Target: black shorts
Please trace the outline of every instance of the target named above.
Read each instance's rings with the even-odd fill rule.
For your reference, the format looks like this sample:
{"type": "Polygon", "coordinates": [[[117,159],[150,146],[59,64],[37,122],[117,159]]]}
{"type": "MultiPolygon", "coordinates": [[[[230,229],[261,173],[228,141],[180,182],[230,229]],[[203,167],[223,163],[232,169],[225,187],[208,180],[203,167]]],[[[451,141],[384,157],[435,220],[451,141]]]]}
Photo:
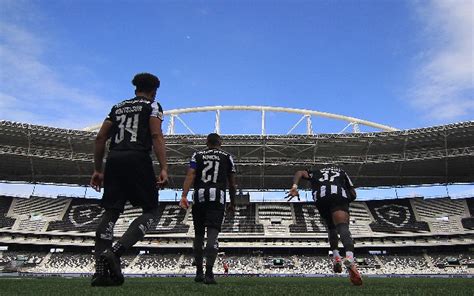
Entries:
{"type": "Polygon", "coordinates": [[[129,200],[132,205],[141,207],[144,211],[153,210],[158,207],[158,191],[156,185],[156,180],[152,162],[150,155],[146,152],[136,151],[110,151],[106,162],[104,174],[104,192],[101,203],[101,206],[106,209],[116,209],[123,212],[125,203],[129,200]]]}
{"type": "Polygon", "coordinates": [[[316,201],[316,206],[319,212],[321,217],[326,224],[329,229],[335,228],[332,217],[332,213],[336,211],[341,210],[349,213],[349,200],[342,196],[335,194],[321,198],[316,201]]]}
{"type": "Polygon", "coordinates": [[[194,228],[196,233],[204,233],[206,227],[211,227],[217,229],[221,232],[221,226],[224,218],[225,210],[224,206],[215,205],[215,203],[209,204],[211,203],[194,203],[192,207],[192,211],[194,228]]]}

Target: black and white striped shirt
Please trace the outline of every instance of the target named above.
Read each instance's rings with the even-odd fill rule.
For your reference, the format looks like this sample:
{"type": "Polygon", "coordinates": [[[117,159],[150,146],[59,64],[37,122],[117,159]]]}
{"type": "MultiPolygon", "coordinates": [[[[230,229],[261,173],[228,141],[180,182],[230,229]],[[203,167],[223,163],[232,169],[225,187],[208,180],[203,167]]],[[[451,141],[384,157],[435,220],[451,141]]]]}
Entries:
{"type": "Polygon", "coordinates": [[[337,195],[342,197],[347,198],[351,201],[353,199],[351,196],[350,189],[354,187],[353,183],[347,174],[341,169],[337,167],[326,167],[321,169],[312,171],[313,170],[307,170],[312,189],[313,197],[314,201],[333,195],[337,195]]]}
{"type": "Polygon", "coordinates": [[[190,167],[196,170],[196,176],[194,182],[194,188],[193,199],[195,203],[210,202],[214,202],[218,204],[225,204],[226,196],[226,192],[229,174],[234,174],[236,170],[232,156],[228,153],[219,149],[208,149],[194,153],[190,162],[190,167]]]}

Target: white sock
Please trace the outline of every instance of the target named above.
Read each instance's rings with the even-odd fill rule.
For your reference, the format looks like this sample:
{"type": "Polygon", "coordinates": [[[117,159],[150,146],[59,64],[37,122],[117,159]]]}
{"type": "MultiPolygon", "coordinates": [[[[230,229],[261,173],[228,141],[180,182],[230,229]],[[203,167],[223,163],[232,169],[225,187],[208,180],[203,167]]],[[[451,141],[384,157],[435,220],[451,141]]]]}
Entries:
{"type": "Polygon", "coordinates": [[[354,256],[353,252],[349,251],[347,251],[346,254],[346,258],[352,262],[354,260],[354,256]]]}

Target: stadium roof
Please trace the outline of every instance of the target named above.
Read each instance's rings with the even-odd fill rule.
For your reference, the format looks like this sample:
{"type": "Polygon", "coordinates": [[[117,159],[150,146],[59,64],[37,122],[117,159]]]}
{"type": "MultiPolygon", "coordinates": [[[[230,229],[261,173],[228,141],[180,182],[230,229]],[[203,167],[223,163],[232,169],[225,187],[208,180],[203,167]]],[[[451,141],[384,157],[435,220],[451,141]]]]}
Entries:
{"type": "MultiPolygon", "coordinates": [[[[238,182],[240,187],[246,189],[287,189],[291,184],[293,175],[296,170],[330,164],[340,165],[349,173],[357,187],[369,187],[432,184],[466,183],[474,182],[474,121],[425,128],[399,131],[366,133],[268,136],[252,135],[224,136],[224,149],[234,154],[238,170],[238,182]]],[[[93,169],[93,143],[95,132],[56,128],[4,121],[0,121],[0,180],[39,183],[54,183],[87,185],[93,169]]],[[[181,188],[190,156],[196,151],[204,148],[205,135],[171,135],[166,137],[168,161],[170,166],[171,188],[181,188]]]]}

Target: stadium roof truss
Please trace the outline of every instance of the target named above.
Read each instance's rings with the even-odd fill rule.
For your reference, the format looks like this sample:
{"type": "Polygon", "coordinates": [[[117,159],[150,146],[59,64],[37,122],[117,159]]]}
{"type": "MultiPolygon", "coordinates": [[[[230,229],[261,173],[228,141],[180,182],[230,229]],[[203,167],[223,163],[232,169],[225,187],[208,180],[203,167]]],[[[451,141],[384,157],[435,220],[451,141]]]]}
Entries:
{"type": "MultiPolygon", "coordinates": [[[[287,189],[291,184],[292,176],[296,170],[331,164],[340,165],[350,174],[356,186],[365,187],[396,186],[429,184],[474,183],[474,121],[410,130],[396,130],[389,127],[381,132],[337,134],[313,134],[308,123],[308,135],[264,135],[233,135],[223,136],[224,142],[223,148],[233,154],[238,168],[238,183],[241,188],[262,190],[273,189],[287,189]]],[[[96,132],[56,128],[5,121],[0,121],[0,180],[39,183],[53,183],[87,185],[93,169],[93,143],[96,132]]],[[[194,152],[205,148],[205,135],[177,135],[169,132],[166,136],[167,154],[170,167],[171,188],[181,188],[190,156],[194,152]]],[[[348,117],[350,124],[367,124],[360,120],[348,117]]],[[[219,131],[219,120],[216,114],[216,131],[219,131]]],[[[158,165],[155,159],[156,170],[158,165]]]]}

